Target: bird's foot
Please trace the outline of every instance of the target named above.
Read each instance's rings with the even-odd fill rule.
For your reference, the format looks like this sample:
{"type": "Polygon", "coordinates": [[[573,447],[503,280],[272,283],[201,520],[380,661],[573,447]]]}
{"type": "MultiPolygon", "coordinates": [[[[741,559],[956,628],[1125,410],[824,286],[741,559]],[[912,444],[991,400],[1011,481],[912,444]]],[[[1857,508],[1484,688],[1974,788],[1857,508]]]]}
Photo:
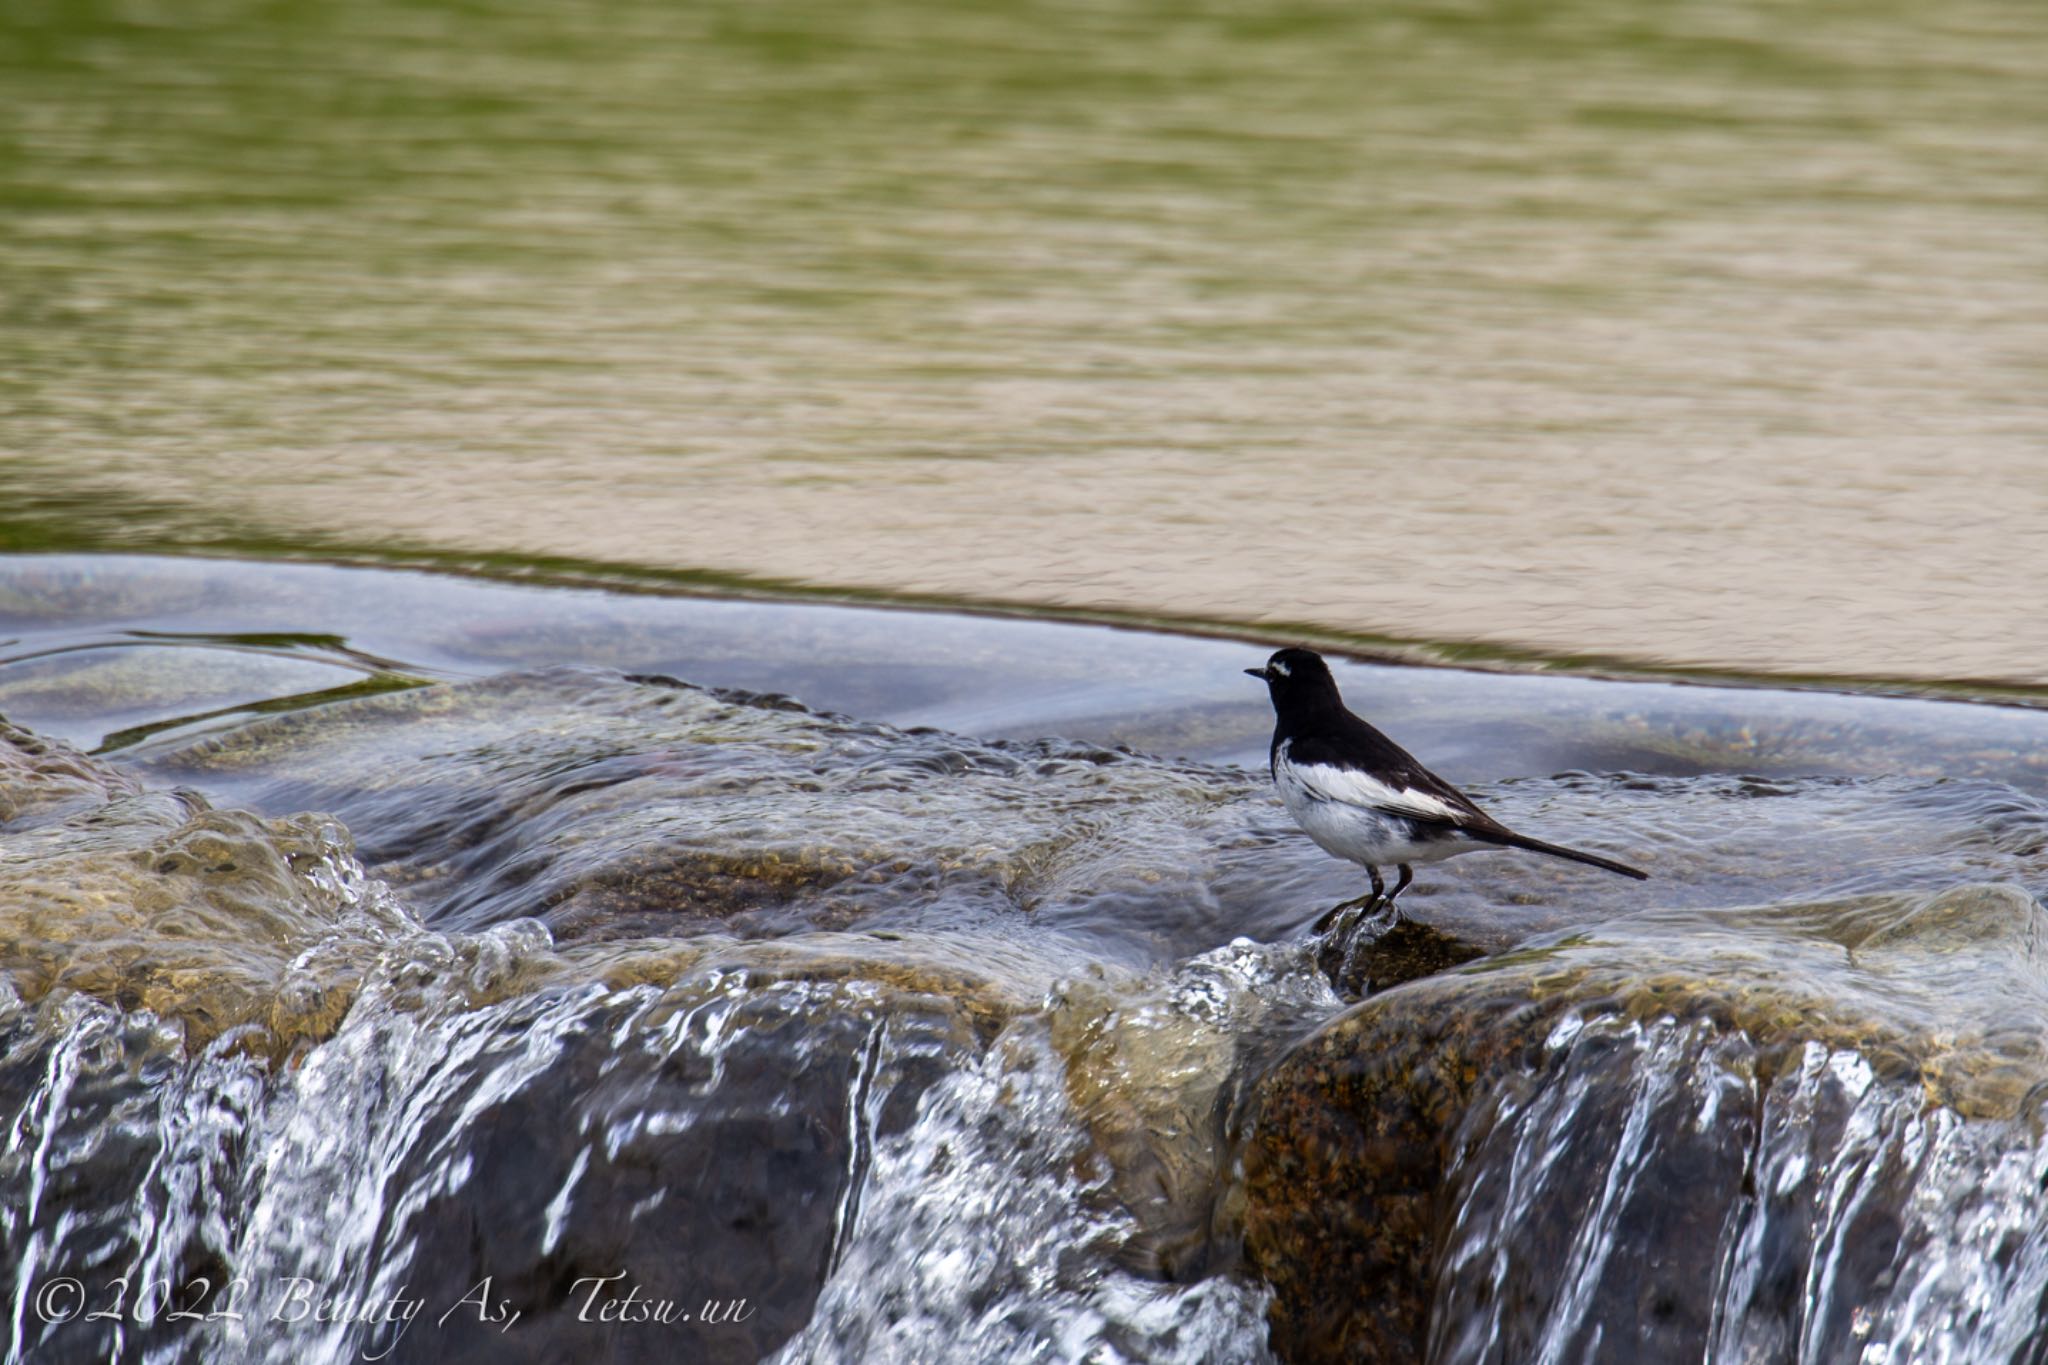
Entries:
{"type": "Polygon", "coordinates": [[[1318,930],[1327,929],[1316,949],[1317,963],[1340,993],[1362,994],[1364,989],[1357,984],[1370,978],[1366,965],[1371,956],[1371,946],[1382,940],[1399,921],[1399,912],[1391,898],[1377,893],[1343,903],[1318,922],[1318,930]]]}
{"type": "Polygon", "coordinates": [[[1318,934],[1329,932],[1340,920],[1346,918],[1348,912],[1357,911],[1360,919],[1366,910],[1376,907],[1382,898],[1382,893],[1375,891],[1338,904],[1327,911],[1312,924],[1312,932],[1318,934]]]}
{"type": "Polygon", "coordinates": [[[1371,892],[1333,907],[1317,920],[1312,927],[1312,932],[1322,934],[1337,930],[1349,935],[1371,914],[1383,909],[1393,911],[1389,923],[1398,921],[1401,916],[1393,898],[1379,892],[1371,892]]]}

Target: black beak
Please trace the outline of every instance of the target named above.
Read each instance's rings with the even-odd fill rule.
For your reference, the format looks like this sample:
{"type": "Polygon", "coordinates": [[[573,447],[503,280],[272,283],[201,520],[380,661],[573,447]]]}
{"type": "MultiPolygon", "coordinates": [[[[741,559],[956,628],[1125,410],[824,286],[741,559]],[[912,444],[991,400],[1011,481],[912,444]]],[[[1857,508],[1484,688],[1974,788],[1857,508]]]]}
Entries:
{"type": "Polygon", "coordinates": [[[1269,680],[1269,675],[1265,668],[1249,668],[1242,671],[1248,675],[1256,677],[1262,680],[1269,680]]]}

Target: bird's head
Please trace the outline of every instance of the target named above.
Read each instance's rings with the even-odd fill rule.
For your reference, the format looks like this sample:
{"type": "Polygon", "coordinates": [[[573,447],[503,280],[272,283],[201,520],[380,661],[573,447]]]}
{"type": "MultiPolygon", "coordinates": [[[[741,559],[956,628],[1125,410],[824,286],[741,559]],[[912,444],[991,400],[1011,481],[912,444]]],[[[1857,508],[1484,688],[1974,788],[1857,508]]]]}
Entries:
{"type": "Polygon", "coordinates": [[[1263,668],[1243,670],[1249,675],[1263,679],[1267,684],[1276,711],[1310,710],[1326,706],[1342,706],[1338,690],[1330,671],[1322,657],[1313,651],[1297,648],[1286,648],[1274,653],[1263,668]]]}

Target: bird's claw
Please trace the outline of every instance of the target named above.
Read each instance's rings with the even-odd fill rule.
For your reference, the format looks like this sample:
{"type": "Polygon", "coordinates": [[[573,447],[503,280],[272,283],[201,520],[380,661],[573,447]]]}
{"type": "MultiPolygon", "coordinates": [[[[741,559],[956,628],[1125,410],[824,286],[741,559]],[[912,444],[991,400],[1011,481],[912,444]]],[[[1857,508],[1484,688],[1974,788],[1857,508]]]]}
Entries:
{"type": "Polygon", "coordinates": [[[1333,907],[1317,920],[1312,927],[1312,932],[1319,934],[1328,932],[1341,921],[1348,919],[1353,925],[1371,911],[1391,904],[1390,899],[1380,892],[1369,892],[1363,895],[1341,903],[1333,907]],[[1349,916],[1346,912],[1355,911],[1359,913],[1349,916]]]}

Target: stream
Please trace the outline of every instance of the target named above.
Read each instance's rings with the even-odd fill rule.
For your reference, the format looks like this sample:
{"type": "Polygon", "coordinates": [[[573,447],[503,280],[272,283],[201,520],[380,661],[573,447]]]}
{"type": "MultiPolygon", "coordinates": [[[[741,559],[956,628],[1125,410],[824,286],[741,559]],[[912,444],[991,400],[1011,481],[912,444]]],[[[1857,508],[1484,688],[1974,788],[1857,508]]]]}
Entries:
{"type": "Polygon", "coordinates": [[[1241,670],[1263,646],[1014,618],[608,592],[379,570],[112,555],[0,560],[0,1288],[9,1360],[1397,1361],[2036,1361],[2044,1339],[2048,988],[2037,954],[2048,849],[2048,715],[2025,707],[1337,661],[1346,699],[1516,827],[1639,862],[1646,885],[1507,853],[1423,869],[1402,922],[1327,941],[1307,927],[1361,880],[1294,829],[1262,771],[1271,711],[1241,670]]]}

